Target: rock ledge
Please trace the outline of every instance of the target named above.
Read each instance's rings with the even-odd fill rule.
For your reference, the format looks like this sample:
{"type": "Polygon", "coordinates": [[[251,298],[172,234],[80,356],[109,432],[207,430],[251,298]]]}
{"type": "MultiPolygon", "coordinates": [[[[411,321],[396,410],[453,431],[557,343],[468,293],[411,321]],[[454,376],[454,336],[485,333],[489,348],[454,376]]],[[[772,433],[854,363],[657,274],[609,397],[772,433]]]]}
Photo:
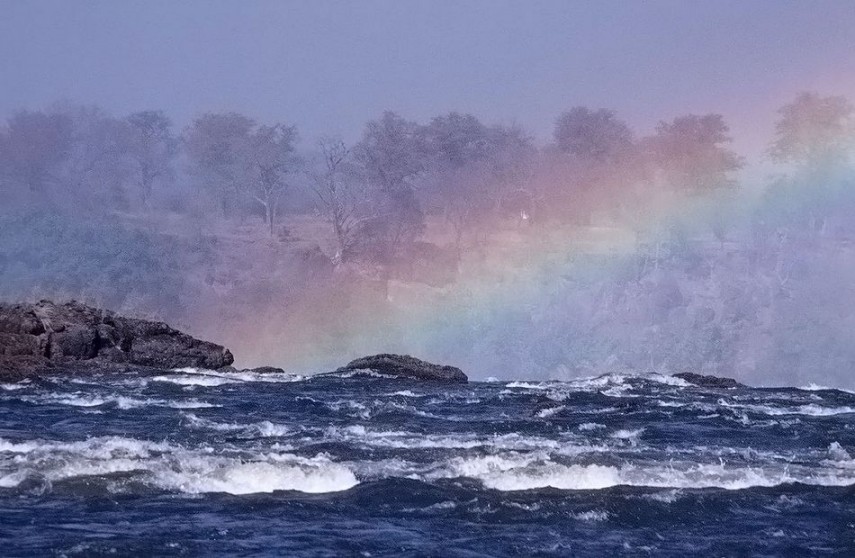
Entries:
{"type": "Polygon", "coordinates": [[[337,374],[365,371],[369,371],[384,375],[416,380],[437,381],[456,383],[468,383],[468,378],[460,369],[452,366],[439,365],[427,362],[408,355],[384,354],[363,357],[355,360],[333,372],[337,374]]]}
{"type": "Polygon", "coordinates": [[[745,385],[738,382],[734,379],[725,377],[720,377],[709,375],[705,375],[688,372],[672,374],[674,376],[698,387],[713,388],[731,388],[746,387],[745,385]]]}
{"type": "Polygon", "coordinates": [[[232,364],[233,355],[222,346],[199,340],[172,328],[164,323],[124,317],[74,301],[61,304],[43,300],[34,304],[0,304],[0,378],[11,379],[31,376],[60,367],[84,371],[125,371],[140,367],[167,369],[185,367],[195,367],[215,369],[232,364]]]}

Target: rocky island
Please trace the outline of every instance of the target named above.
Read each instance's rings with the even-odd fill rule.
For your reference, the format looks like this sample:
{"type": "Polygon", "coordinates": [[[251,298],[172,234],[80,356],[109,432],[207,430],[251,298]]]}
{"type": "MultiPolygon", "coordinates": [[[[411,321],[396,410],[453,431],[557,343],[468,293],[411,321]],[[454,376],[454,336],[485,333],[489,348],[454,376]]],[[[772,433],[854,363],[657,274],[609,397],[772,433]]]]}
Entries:
{"type": "MultiPolygon", "coordinates": [[[[44,300],[35,303],[0,304],[0,381],[11,381],[51,373],[140,372],[191,367],[235,372],[233,354],[224,346],[194,338],[161,322],[125,317],[75,301],[60,303],[44,300]]],[[[375,375],[420,381],[455,383],[468,383],[468,377],[457,367],[430,363],[408,355],[378,354],[356,359],[332,372],[325,374],[345,378],[365,378],[375,375]]],[[[673,375],[692,385],[705,388],[736,388],[745,386],[734,379],[684,372],[673,375]]],[[[281,368],[262,367],[251,370],[257,373],[283,373],[281,368]]]]}
{"type": "Polygon", "coordinates": [[[367,371],[385,376],[415,380],[438,381],[457,383],[468,383],[468,378],[458,367],[430,363],[408,355],[384,354],[378,354],[357,359],[338,369],[332,374],[341,375],[358,376],[367,371]]]}
{"type": "Polygon", "coordinates": [[[163,323],[119,316],[109,311],[94,308],[75,301],[59,304],[45,300],[30,304],[0,304],[0,379],[7,380],[33,376],[60,368],[73,371],[87,370],[108,372],[150,368],[163,369],[190,367],[216,369],[233,364],[231,351],[219,345],[196,339],[163,323]]]}
{"type": "Polygon", "coordinates": [[[697,387],[726,389],[744,387],[746,386],[732,378],[701,374],[689,372],[675,373],[673,376],[697,387]]]}
{"type": "MultiPolygon", "coordinates": [[[[194,338],[161,322],[124,317],[74,301],[60,304],[45,300],[36,303],[0,304],[0,380],[10,381],[52,373],[140,372],[188,367],[233,371],[233,354],[223,346],[194,338]]],[[[432,364],[407,355],[380,354],[354,360],[335,372],[346,377],[364,377],[368,372],[405,379],[467,383],[467,377],[459,368],[432,364]]],[[[258,373],[282,373],[280,368],[262,367],[251,370],[258,373]]]]}

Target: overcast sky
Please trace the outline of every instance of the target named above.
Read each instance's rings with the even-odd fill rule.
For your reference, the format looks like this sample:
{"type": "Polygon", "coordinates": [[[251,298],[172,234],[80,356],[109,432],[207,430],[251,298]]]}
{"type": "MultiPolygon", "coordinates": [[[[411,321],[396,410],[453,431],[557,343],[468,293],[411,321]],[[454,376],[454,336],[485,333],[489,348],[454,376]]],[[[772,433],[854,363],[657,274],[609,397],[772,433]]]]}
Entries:
{"type": "Polygon", "coordinates": [[[563,1],[322,1],[177,1],[0,0],[0,115],[18,108],[40,108],[60,99],[98,104],[117,114],[162,107],[181,125],[203,111],[237,110],[263,120],[277,120],[297,124],[305,142],[330,132],[355,140],[365,122],[387,108],[419,121],[450,110],[470,112],[486,120],[521,124],[542,140],[548,139],[555,116],[575,104],[613,108],[644,134],[658,121],[686,112],[722,112],[730,121],[740,149],[751,156],[771,134],[774,109],[802,89],[855,96],[855,0],[563,1]]]}

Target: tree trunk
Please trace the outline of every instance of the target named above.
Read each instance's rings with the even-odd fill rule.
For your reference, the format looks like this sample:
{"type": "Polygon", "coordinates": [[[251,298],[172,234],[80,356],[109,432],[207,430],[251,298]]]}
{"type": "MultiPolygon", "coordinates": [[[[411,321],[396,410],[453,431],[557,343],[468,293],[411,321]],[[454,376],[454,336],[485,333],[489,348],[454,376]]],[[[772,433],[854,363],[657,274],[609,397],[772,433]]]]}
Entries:
{"type": "Polygon", "coordinates": [[[347,258],[346,251],[347,251],[346,244],[345,234],[342,226],[339,220],[335,220],[334,224],[335,236],[336,238],[339,260],[340,263],[344,263],[347,258]]]}
{"type": "Polygon", "coordinates": [[[144,208],[149,208],[150,201],[153,189],[153,183],[156,175],[147,166],[143,166],[141,174],[142,200],[144,208]]]}

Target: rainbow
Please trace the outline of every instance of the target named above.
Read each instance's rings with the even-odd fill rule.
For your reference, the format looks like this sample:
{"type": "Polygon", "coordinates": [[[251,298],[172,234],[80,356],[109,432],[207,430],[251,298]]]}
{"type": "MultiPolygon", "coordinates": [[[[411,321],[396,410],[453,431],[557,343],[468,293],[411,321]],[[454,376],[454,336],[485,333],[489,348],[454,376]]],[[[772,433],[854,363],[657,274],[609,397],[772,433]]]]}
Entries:
{"type": "MultiPolygon", "coordinates": [[[[738,191],[702,196],[688,196],[662,192],[650,197],[633,219],[624,219],[587,227],[551,224],[523,229],[506,228],[491,235],[482,261],[470,256],[463,259],[457,283],[443,288],[391,281],[384,300],[365,301],[353,294],[356,304],[341,322],[329,317],[342,309],[301,313],[302,321],[269,325],[270,335],[254,336],[251,344],[234,343],[238,356],[252,364],[273,363],[301,373],[332,368],[356,356],[378,352],[410,353],[426,359],[457,364],[477,379],[490,376],[523,377],[566,377],[578,375],[581,369],[548,354],[557,350],[550,344],[573,343],[576,335],[586,343],[606,347],[619,341],[596,329],[577,332],[574,315],[549,315],[551,309],[574,297],[575,290],[605,281],[618,281],[627,274],[627,263],[637,261],[639,256],[654,249],[657,241],[678,229],[687,237],[714,243],[716,227],[726,231],[745,229],[751,216],[767,210],[794,213],[811,211],[817,204],[833,208],[847,191],[841,184],[855,190],[851,172],[829,167],[790,180],[795,186],[784,195],[770,195],[769,182],[744,185],[738,191]],[[817,187],[816,180],[822,180],[828,187],[817,187]]],[[[593,363],[587,363],[591,371],[602,370],[593,363]]],[[[605,208],[613,199],[598,200],[605,208]]]]}

